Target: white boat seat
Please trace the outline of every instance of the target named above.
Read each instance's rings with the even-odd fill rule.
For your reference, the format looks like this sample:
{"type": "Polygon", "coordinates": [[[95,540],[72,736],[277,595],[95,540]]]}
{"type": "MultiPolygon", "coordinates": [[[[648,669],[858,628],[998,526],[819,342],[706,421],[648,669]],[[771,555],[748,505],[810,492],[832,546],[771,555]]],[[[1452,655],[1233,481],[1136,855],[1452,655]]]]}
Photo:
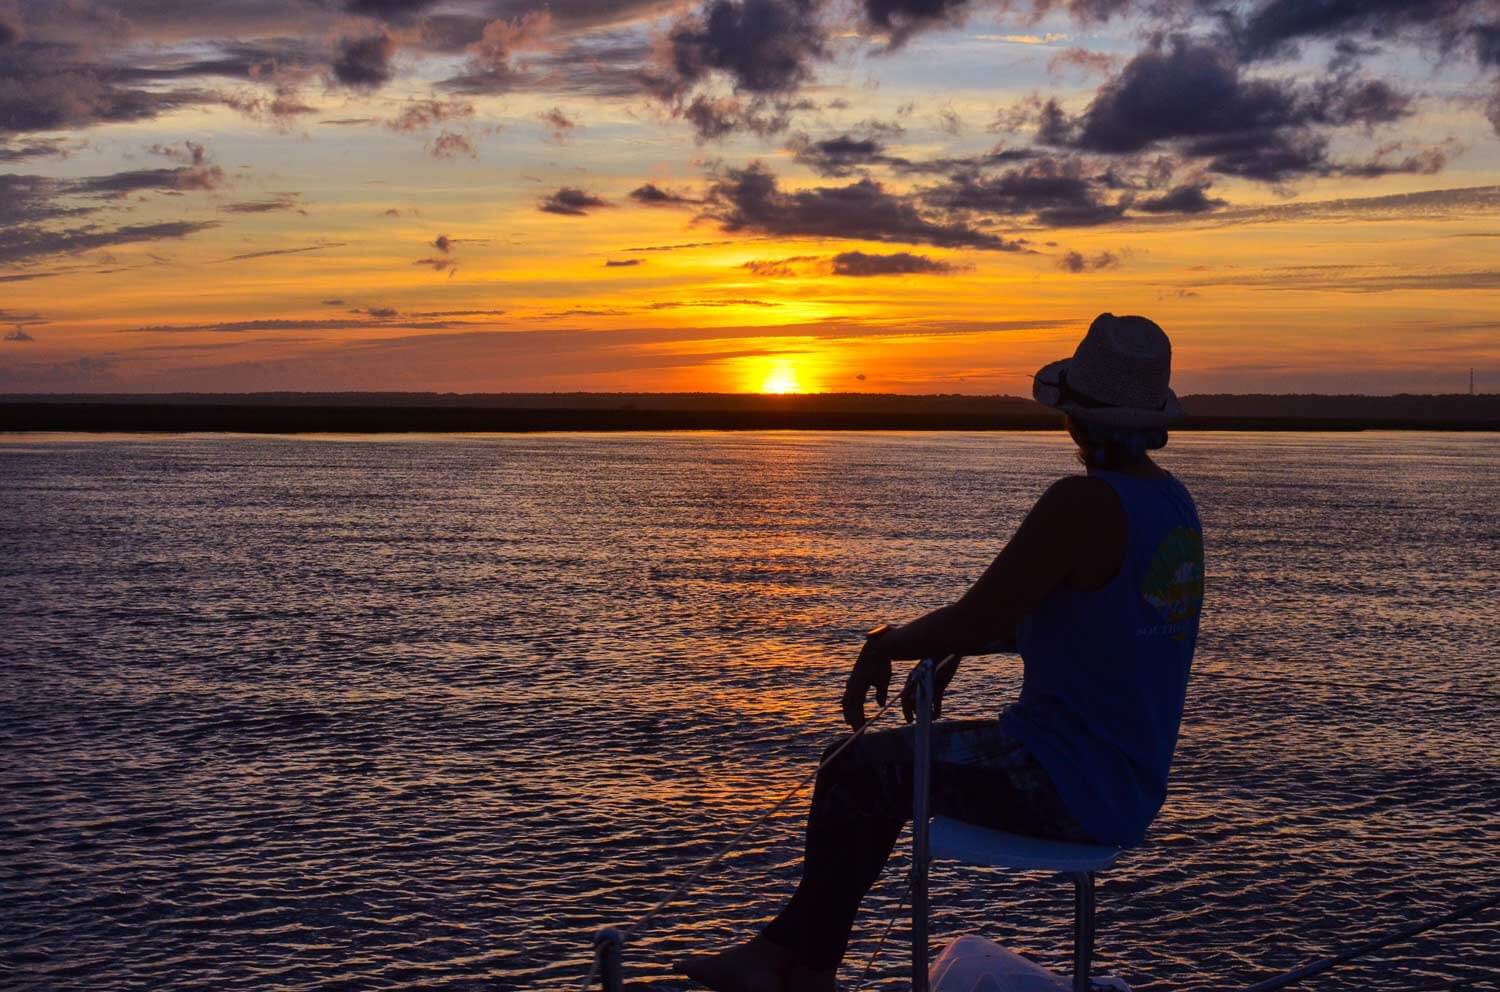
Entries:
{"type": "Polygon", "coordinates": [[[995,830],[943,816],[938,816],[931,819],[929,839],[931,857],[938,859],[951,860],[972,865],[999,867],[1015,870],[1040,870],[1071,874],[1099,871],[1111,865],[1122,851],[1115,847],[1088,845],[1044,839],[995,830]]]}

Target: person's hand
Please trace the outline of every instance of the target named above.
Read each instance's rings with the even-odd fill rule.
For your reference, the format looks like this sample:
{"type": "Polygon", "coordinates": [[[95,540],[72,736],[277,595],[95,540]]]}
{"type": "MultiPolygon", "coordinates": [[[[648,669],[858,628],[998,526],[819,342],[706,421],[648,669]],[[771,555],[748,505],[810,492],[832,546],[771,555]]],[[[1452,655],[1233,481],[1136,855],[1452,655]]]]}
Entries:
{"type": "MultiPolygon", "coordinates": [[[[934,686],[932,704],[932,716],[933,720],[940,719],[944,692],[956,673],[961,659],[955,656],[946,664],[939,664],[934,675],[934,686]]],[[[916,679],[909,675],[900,696],[903,717],[908,724],[914,722],[916,705],[916,679]]]]}
{"type": "Polygon", "coordinates": [[[878,627],[879,633],[872,633],[866,640],[849,676],[841,701],[843,717],[852,729],[858,729],[865,724],[864,707],[869,688],[874,687],[877,702],[881,707],[885,705],[892,676],[891,662],[882,645],[884,629],[878,627]]]}

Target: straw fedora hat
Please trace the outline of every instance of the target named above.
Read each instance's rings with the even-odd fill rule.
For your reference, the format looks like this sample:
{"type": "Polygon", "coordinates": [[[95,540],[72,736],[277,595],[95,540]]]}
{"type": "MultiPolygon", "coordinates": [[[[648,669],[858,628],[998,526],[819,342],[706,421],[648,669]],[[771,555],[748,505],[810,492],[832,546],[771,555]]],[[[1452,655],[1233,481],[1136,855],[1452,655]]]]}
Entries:
{"type": "Polygon", "coordinates": [[[1076,419],[1128,427],[1162,427],[1183,417],[1181,405],[1170,387],[1171,347],[1168,337],[1156,323],[1141,316],[1121,316],[1103,313],[1094,320],[1071,358],[1055,361],[1043,367],[1034,377],[1033,396],[1039,403],[1063,411],[1076,419]]]}

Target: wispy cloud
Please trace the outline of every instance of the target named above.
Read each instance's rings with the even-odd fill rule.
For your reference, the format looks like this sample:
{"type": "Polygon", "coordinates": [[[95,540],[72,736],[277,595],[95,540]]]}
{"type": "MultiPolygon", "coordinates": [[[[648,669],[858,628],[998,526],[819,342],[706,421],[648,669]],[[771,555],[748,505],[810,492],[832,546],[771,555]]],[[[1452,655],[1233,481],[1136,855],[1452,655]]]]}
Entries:
{"type": "Polygon", "coordinates": [[[268,249],[238,254],[218,260],[222,262],[229,262],[247,260],[282,255],[288,255],[346,247],[347,242],[330,242],[290,248],[268,249]]]}

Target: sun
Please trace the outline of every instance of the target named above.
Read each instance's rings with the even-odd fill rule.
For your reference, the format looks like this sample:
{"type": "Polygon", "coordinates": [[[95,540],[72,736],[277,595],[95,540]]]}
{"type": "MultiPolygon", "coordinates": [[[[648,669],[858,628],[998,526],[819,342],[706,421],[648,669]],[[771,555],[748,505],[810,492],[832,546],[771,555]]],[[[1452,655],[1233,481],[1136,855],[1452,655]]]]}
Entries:
{"type": "Polygon", "coordinates": [[[789,394],[801,392],[801,387],[795,369],[788,365],[778,364],[768,372],[761,385],[760,392],[770,394],[789,394]]]}

